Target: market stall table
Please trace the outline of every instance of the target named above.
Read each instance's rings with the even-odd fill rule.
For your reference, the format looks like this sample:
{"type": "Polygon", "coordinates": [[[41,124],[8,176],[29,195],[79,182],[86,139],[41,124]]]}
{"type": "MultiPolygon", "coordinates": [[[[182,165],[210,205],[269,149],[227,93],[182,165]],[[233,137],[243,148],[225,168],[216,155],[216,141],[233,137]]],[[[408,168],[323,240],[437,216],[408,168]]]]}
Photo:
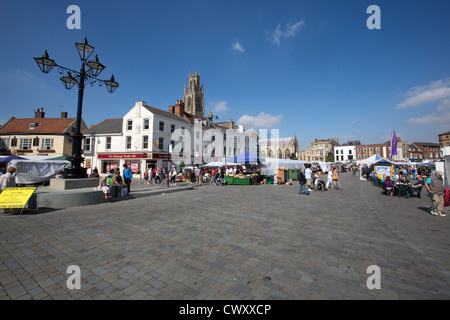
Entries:
{"type": "Polygon", "coordinates": [[[228,185],[254,185],[256,177],[250,177],[246,176],[242,177],[230,176],[225,176],[225,181],[226,181],[228,185]]]}

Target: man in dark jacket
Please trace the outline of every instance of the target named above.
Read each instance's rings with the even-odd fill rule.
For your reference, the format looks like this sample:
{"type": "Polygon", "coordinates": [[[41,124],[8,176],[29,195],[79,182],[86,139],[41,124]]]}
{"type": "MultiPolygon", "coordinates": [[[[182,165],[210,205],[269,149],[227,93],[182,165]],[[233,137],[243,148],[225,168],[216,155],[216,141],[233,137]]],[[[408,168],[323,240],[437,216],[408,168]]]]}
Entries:
{"type": "Polygon", "coordinates": [[[300,184],[299,194],[302,194],[302,190],[304,191],[305,195],[309,195],[309,193],[305,185],[306,185],[306,179],[304,171],[305,173],[305,168],[303,167],[299,173],[298,175],[298,179],[300,184]]]}

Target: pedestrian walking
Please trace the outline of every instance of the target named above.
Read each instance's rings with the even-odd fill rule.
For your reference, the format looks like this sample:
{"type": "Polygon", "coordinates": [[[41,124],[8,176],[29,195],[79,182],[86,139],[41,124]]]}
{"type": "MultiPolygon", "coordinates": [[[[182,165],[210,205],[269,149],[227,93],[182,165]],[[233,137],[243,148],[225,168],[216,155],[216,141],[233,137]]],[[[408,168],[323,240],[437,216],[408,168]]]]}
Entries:
{"type": "Polygon", "coordinates": [[[305,168],[303,167],[299,173],[298,175],[298,179],[300,184],[299,194],[305,193],[303,194],[308,195],[309,195],[309,193],[306,187],[306,183],[307,183],[305,175],[305,168]]]}
{"type": "Polygon", "coordinates": [[[447,215],[443,213],[444,201],[444,193],[443,178],[443,173],[438,170],[426,180],[426,184],[425,184],[431,198],[432,203],[430,209],[430,213],[435,216],[439,215],[444,217],[447,215]]]}

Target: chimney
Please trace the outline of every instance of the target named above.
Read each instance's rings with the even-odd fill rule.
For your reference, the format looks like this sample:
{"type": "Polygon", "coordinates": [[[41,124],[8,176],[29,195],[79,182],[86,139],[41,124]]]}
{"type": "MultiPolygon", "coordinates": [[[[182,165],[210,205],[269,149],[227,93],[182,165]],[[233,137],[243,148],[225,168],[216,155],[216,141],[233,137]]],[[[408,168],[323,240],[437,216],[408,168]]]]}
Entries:
{"type": "Polygon", "coordinates": [[[233,130],[234,128],[234,123],[232,119],[229,119],[229,123],[228,126],[230,130],[233,130]]]}
{"type": "Polygon", "coordinates": [[[44,113],[43,108],[39,109],[39,107],[36,112],[35,110],[35,118],[45,118],[45,111],[44,113]]]}
{"type": "Polygon", "coordinates": [[[168,112],[174,114],[175,112],[175,107],[173,106],[169,106],[168,108],[168,112]]]}
{"type": "Polygon", "coordinates": [[[68,114],[67,112],[61,112],[61,118],[67,118],[68,114]]]}
{"type": "Polygon", "coordinates": [[[179,116],[183,116],[184,112],[184,102],[183,104],[182,100],[177,100],[176,103],[175,107],[175,111],[174,113],[179,116]]]}

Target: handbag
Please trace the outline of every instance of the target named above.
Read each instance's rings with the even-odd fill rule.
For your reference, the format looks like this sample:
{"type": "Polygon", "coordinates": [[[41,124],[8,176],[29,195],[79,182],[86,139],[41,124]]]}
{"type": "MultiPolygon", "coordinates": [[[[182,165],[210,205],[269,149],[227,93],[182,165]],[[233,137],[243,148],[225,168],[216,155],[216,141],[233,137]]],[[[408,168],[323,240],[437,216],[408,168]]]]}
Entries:
{"type": "Polygon", "coordinates": [[[121,196],[126,196],[128,192],[128,191],[127,187],[123,187],[121,190],[121,196]]]}

